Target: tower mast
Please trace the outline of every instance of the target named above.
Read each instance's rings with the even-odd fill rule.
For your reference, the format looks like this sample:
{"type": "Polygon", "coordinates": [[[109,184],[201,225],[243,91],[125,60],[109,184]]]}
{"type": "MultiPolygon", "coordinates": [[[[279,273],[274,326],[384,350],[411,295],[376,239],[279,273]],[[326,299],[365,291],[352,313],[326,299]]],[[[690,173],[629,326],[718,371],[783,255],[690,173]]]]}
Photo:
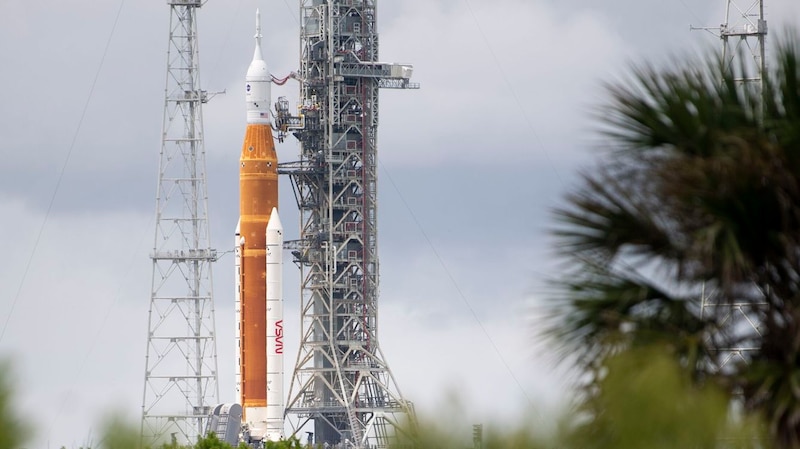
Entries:
{"type": "Polygon", "coordinates": [[[151,296],[149,312],[141,430],[145,440],[154,441],[170,437],[180,443],[194,443],[203,432],[210,407],[218,402],[217,355],[216,349],[212,278],[212,264],[217,258],[216,250],[210,248],[202,109],[209,96],[200,87],[196,10],[201,7],[201,0],[167,0],[170,10],[170,23],[164,108],[156,207],[155,241],[151,258],[153,263],[151,296]]]}
{"type": "MultiPolygon", "coordinates": [[[[763,77],[766,72],[765,44],[767,33],[767,24],[764,13],[764,0],[749,0],[749,6],[744,8],[734,0],[727,0],[725,21],[720,25],[719,36],[722,41],[722,49],[721,58],[723,74],[732,76],[744,93],[757,94],[756,98],[760,98],[763,93],[763,77]]],[[[738,303],[734,301],[720,301],[714,292],[707,292],[704,285],[701,295],[701,317],[714,312],[715,308],[722,307],[728,311],[721,324],[729,329],[753,338],[740,338],[740,343],[721,349],[714,362],[723,370],[728,363],[750,363],[750,353],[758,349],[753,342],[754,338],[760,338],[761,332],[757,310],[766,303],[738,303]]]]}
{"type": "Polygon", "coordinates": [[[763,90],[763,75],[766,71],[766,47],[767,25],[764,9],[764,0],[746,0],[748,6],[744,9],[742,1],[732,0],[726,0],[726,8],[724,22],[718,27],[698,27],[690,26],[690,30],[701,30],[710,32],[721,39],[722,43],[721,57],[720,61],[723,73],[732,75],[737,83],[760,94],[763,90]]]}
{"type": "MultiPolygon", "coordinates": [[[[377,228],[377,143],[379,88],[419,88],[410,81],[412,66],[379,62],[376,24],[377,0],[300,0],[300,51],[301,109],[305,126],[294,133],[301,144],[300,161],[280,165],[280,173],[289,174],[300,211],[300,239],[292,252],[301,271],[301,340],[288,398],[286,413],[296,432],[312,430],[317,444],[348,444],[358,448],[373,447],[384,448],[405,419],[413,419],[412,404],[403,398],[379,345],[377,312],[379,274],[377,228]]],[[[279,111],[275,125],[282,125],[279,111]]]]}
{"type": "Polygon", "coordinates": [[[767,32],[767,24],[764,14],[764,0],[747,0],[750,5],[743,9],[737,0],[727,0],[726,14],[724,23],[720,27],[720,37],[723,43],[722,54],[723,70],[734,75],[735,79],[745,85],[753,85],[759,93],[763,92],[763,75],[766,69],[765,48],[765,43],[767,32]],[[748,58],[744,61],[739,61],[740,57],[748,58]],[[746,69],[747,73],[742,73],[740,69],[746,69]]]}
{"type": "MultiPolygon", "coordinates": [[[[743,8],[734,0],[726,0],[725,21],[719,26],[719,37],[722,41],[722,65],[723,75],[731,75],[744,91],[760,96],[764,91],[764,75],[766,71],[766,54],[767,22],[764,16],[764,0],[748,0],[750,6],[743,8]]],[[[735,329],[741,333],[746,333],[755,338],[761,336],[759,320],[744,304],[730,303],[721,303],[712,292],[706,292],[704,287],[700,300],[700,316],[705,316],[718,307],[723,307],[730,311],[720,323],[730,330],[735,329]]],[[[722,370],[728,363],[751,362],[749,353],[758,349],[748,337],[741,343],[722,349],[715,361],[722,370]]],[[[763,304],[753,304],[758,308],[763,304]]]]}

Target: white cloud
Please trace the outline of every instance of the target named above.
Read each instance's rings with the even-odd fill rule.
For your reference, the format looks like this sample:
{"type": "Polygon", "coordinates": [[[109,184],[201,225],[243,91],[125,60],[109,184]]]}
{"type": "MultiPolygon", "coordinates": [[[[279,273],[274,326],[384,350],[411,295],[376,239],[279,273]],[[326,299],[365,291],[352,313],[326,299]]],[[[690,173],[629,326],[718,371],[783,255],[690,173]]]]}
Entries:
{"type": "Polygon", "coordinates": [[[0,271],[0,284],[10,286],[4,289],[0,319],[9,324],[1,344],[3,356],[11,357],[16,378],[15,395],[23,413],[37,425],[37,431],[32,436],[33,447],[44,447],[48,440],[54,445],[86,443],[83,439],[91,429],[101,410],[123,409],[134,410],[140,406],[144,358],[149,264],[146,256],[152,234],[152,217],[121,212],[67,216],[53,214],[46,223],[18,297],[16,292],[34,248],[34,243],[44,217],[16,199],[1,197],[0,206],[4,217],[12,217],[0,234],[0,245],[8,257],[17,262],[0,271]]]}
{"type": "Polygon", "coordinates": [[[493,317],[481,316],[480,322],[455,310],[450,311],[452,319],[443,320],[434,325],[426,318],[428,310],[418,299],[397,297],[382,306],[381,335],[382,347],[400,387],[407,399],[412,400],[422,417],[432,417],[446,402],[452,393],[464,405],[461,409],[462,417],[452,416],[453,421],[481,422],[497,424],[516,423],[519,417],[527,411],[536,412],[552,411],[562,407],[567,387],[559,378],[552,359],[540,349],[541,343],[532,336],[531,312],[520,305],[515,308],[504,308],[504,313],[493,317]]]}
{"type": "Polygon", "coordinates": [[[548,153],[553,157],[564,157],[564,150],[573,150],[576,145],[574,131],[576,124],[585,122],[585,108],[596,99],[592,87],[625,54],[627,47],[600,16],[578,12],[563,21],[544,3],[514,0],[504,0],[499,3],[475,2],[406,2],[414,5],[382,25],[382,54],[384,59],[412,62],[416,66],[413,80],[422,83],[421,91],[383,92],[381,156],[386,163],[409,165],[475,164],[493,166],[522,161],[543,161],[548,153]]]}

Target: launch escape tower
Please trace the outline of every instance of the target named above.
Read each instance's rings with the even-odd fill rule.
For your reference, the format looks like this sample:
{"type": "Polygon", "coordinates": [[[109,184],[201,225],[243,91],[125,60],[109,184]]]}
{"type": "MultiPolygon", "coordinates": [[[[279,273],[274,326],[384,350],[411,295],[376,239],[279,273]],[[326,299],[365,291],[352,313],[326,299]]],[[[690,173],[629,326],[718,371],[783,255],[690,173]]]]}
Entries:
{"type": "MultiPolygon", "coordinates": [[[[765,19],[763,0],[747,0],[747,7],[742,9],[742,4],[734,0],[726,0],[727,4],[724,22],[717,28],[702,28],[713,32],[717,30],[722,41],[721,61],[723,72],[732,74],[744,91],[760,96],[763,91],[763,74],[766,73],[765,44],[767,33],[767,23],[765,19]]],[[[701,295],[701,316],[705,316],[716,308],[723,307],[727,312],[722,324],[726,327],[726,332],[719,334],[724,338],[726,333],[733,333],[740,337],[737,344],[722,349],[715,361],[721,370],[732,361],[749,363],[750,359],[748,353],[758,349],[757,340],[761,337],[758,314],[759,309],[767,303],[721,301],[714,292],[708,292],[704,290],[701,295]]]]}
{"type": "Polygon", "coordinates": [[[151,256],[153,263],[151,296],[148,324],[147,350],[142,411],[142,434],[145,439],[171,437],[180,442],[193,442],[202,434],[211,406],[218,403],[217,361],[211,268],[217,257],[216,251],[210,248],[202,112],[202,106],[208,99],[207,93],[200,88],[196,12],[201,5],[201,0],[167,0],[171,12],[161,150],[156,205],[155,243],[151,256]]]}
{"type": "MultiPolygon", "coordinates": [[[[300,50],[301,112],[305,125],[293,133],[301,143],[300,160],[279,165],[279,172],[290,176],[300,212],[300,238],[290,248],[301,271],[301,339],[285,412],[298,432],[312,421],[315,443],[343,444],[359,448],[386,447],[393,432],[413,417],[412,405],[402,397],[379,345],[377,314],[379,269],[377,245],[377,165],[378,91],[381,87],[407,89],[420,87],[410,81],[412,66],[378,62],[378,35],[376,31],[376,0],[300,0],[300,50]]],[[[278,101],[275,126],[292,129],[292,119],[278,101]]]]}

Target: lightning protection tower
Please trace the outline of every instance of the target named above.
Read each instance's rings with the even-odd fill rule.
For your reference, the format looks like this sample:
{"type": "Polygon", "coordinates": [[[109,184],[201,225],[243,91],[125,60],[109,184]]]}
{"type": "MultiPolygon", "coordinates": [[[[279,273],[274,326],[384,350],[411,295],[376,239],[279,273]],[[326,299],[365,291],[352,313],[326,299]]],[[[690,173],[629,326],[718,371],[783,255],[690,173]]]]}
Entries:
{"type": "Polygon", "coordinates": [[[170,25],[161,151],[157,190],[155,242],[151,256],[153,264],[151,297],[148,324],[146,364],[142,413],[142,435],[147,441],[171,438],[180,443],[194,443],[197,436],[202,435],[210,407],[218,402],[217,362],[211,268],[217,257],[215,250],[211,249],[208,219],[202,108],[208,97],[200,88],[196,11],[201,5],[201,0],[167,0],[170,10],[170,25]]]}
{"type": "MultiPolygon", "coordinates": [[[[300,0],[300,67],[302,128],[293,133],[301,143],[300,161],[280,165],[280,173],[290,175],[300,211],[300,238],[292,253],[301,271],[301,340],[288,398],[286,412],[297,432],[312,425],[315,443],[343,444],[347,447],[386,447],[395,433],[413,417],[412,405],[402,397],[380,347],[378,337],[377,144],[379,88],[419,88],[410,81],[412,66],[379,62],[376,23],[376,0],[300,0]]],[[[281,112],[288,110],[278,102],[276,126],[291,130],[293,122],[281,112]]]]}
{"type": "Polygon", "coordinates": [[[746,7],[742,7],[744,3],[733,0],[726,0],[726,9],[724,22],[718,27],[696,27],[690,26],[690,29],[708,31],[721,39],[722,43],[721,63],[723,72],[732,74],[739,84],[759,94],[762,90],[762,75],[766,72],[765,45],[767,33],[767,24],[764,13],[764,0],[748,0],[746,7]]]}
{"type": "MultiPolygon", "coordinates": [[[[766,71],[765,52],[765,42],[767,34],[767,24],[764,14],[764,0],[751,1],[743,8],[741,3],[734,0],[726,0],[727,4],[724,22],[720,25],[719,36],[723,43],[721,57],[723,73],[732,75],[744,91],[760,96],[763,91],[763,75],[766,71]]],[[[722,311],[721,324],[726,328],[719,335],[711,338],[720,338],[722,342],[731,335],[735,336],[737,343],[723,348],[715,362],[722,371],[729,363],[750,362],[749,353],[757,349],[760,337],[759,310],[766,303],[739,302],[720,299],[715,291],[704,290],[701,295],[701,315],[705,316],[722,311]]]]}
{"type": "Polygon", "coordinates": [[[734,0],[727,0],[726,14],[724,23],[720,25],[720,37],[723,43],[722,54],[723,70],[732,73],[738,81],[746,85],[751,85],[760,93],[762,89],[762,76],[765,72],[766,67],[765,56],[765,43],[767,32],[767,24],[764,14],[764,0],[749,1],[744,9],[740,3],[734,0]]]}

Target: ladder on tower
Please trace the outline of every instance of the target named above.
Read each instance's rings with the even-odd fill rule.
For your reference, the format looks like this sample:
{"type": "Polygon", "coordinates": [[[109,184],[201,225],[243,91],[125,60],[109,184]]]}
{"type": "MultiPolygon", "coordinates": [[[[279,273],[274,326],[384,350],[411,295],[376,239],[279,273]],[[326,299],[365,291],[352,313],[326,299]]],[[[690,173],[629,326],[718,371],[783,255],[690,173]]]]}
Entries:
{"type": "Polygon", "coordinates": [[[358,419],[357,414],[353,406],[347,406],[347,412],[352,434],[353,442],[356,447],[361,447],[363,436],[361,425],[358,419]]]}

